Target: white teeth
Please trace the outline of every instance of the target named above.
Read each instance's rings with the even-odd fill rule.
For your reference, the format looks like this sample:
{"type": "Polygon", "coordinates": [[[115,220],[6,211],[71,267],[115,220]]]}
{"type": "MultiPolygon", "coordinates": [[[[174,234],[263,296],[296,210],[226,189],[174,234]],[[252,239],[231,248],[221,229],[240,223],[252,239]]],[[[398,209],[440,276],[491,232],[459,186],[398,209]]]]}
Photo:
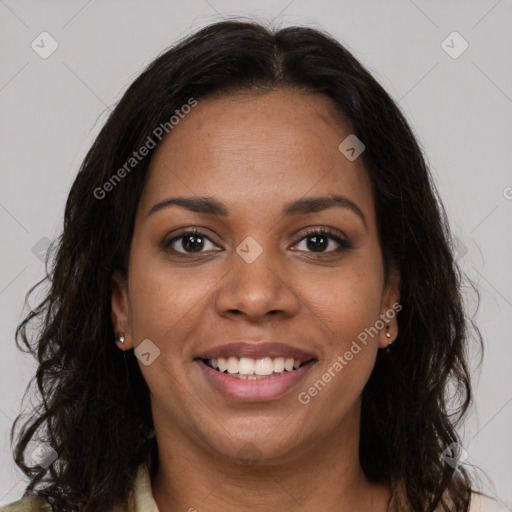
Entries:
{"type": "Polygon", "coordinates": [[[239,378],[252,380],[265,377],[277,373],[281,373],[284,371],[292,371],[298,369],[302,363],[291,358],[277,357],[276,358],[266,357],[255,359],[245,357],[239,358],[231,355],[229,358],[221,357],[208,360],[209,364],[221,372],[227,372],[232,375],[236,375],[239,378]]]}
{"type": "MultiPolygon", "coordinates": [[[[242,357],[239,362],[238,369],[239,374],[244,375],[252,375],[256,372],[254,372],[255,367],[255,363],[253,359],[242,357]]],[[[216,367],[213,365],[213,361],[212,359],[212,366],[216,367]]]]}
{"type": "MultiPolygon", "coordinates": [[[[220,358],[218,358],[217,362],[219,371],[222,372],[226,371],[227,369],[227,359],[222,357],[220,358]]],[[[213,367],[213,359],[211,362],[213,367]]]]}
{"type": "Polygon", "coordinates": [[[233,377],[235,377],[244,380],[254,380],[263,379],[267,378],[267,376],[253,375],[231,374],[229,374],[233,377]]]}
{"type": "Polygon", "coordinates": [[[254,373],[257,375],[271,375],[274,370],[274,366],[272,358],[266,357],[261,359],[257,359],[255,364],[254,373]]]}
{"type": "Polygon", "coordinates": [[[239,364],[239,359],[233,356],[232,356],[228,358],[227,365],[227,369],[228,373],[239,373],[238,368],[239,364]]]}
{"type": "Polygon", "coordinates": [[[285,368],[284,365],[284,358],[282,357],[276,357],[278,358],[274,358],[274,372],[279,373],[283,372],[285,368]]]}

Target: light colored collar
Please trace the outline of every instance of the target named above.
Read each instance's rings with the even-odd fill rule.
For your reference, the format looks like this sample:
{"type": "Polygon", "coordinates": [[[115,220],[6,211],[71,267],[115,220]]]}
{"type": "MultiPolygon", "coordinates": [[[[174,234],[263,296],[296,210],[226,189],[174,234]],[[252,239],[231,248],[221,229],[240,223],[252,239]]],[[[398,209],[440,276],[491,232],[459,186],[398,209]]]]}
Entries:
{"type": "Polygon", "coordinates": [[[152,492],[150,476],[147,465],[143,463],[139,467],[132,494],[129,499],[129,504],[127,512],[159,512],[157,505],[153,497],[152,492]]]}

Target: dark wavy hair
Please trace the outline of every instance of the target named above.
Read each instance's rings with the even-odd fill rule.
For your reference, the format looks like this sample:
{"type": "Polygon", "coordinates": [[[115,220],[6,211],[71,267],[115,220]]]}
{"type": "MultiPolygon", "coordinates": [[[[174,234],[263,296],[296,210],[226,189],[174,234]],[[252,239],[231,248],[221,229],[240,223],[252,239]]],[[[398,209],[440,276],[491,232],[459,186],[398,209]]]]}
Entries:
{"type": "MultiPolygon", "coordinates": [[[[151,475],[156,471],[157,445],[151,416],[149,392],[133,351],[122,352],[115,346],[111,310],[112,274],[117,268],[125,279],[135,214],[154,148],[100,200],[95,193],[143,146],[150,135],[193,97],[197,100],[240,92],[264,92],[280,88],[322,94],[331,99],[353,134],[365,143],[363,162],[372,185],[380,240],[386,274],[393,265],[401,271],[400,300],[403,309],[398,316],[399,334],[389,355],[379,351],[374,369],[363,391],[359,461],[369,481],[387,484],[393,490],[390,509],[398,511],[468,511],[474,482],[463,465],[456,470],[440,458],[441,451],[459,439],[455,429],[466,414],[472,398],[468,358],[469,341],[475,337],[483,351],[481,335],[465,311],[462,290],[465,278],[455,261],[448,221],[418,141],[396,104],[369,72],[333,37],[316,29],[294,26],[275,31],[252,21],[231,20],[209,25],[179,42],[152,61],[124,93],[85,157],[66,201],[63,230],[47,258],[46,276],[28,292],[27,297],[43,282],[50,282],[43,300],[27,314],[16,330],[16,346],[37,358],[38,368],[35,377],[41,400],[21,426],[14,451],[15,462],[30,479],[24,495],[36,493],[52,504],[53,510],[108,510],[115,505],[125,503],[140,464],[151,459],[151,475]],[[48,468],[25,464],[24,455],[35,436],[51,445],[59,456],[48,468]],[[448,397],[448,389],[455,390],[455,397],[448,397]]],[[[11,430],[11,442],[22,414],[18,415],[11,430]]]]}

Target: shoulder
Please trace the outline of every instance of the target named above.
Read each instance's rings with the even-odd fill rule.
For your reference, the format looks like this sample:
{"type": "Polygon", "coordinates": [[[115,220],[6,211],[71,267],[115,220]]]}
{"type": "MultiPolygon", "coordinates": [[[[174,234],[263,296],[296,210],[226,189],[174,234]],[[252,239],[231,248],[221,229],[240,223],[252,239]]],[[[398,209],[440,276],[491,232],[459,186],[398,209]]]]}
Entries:
{"type": "Polygon", "coordinates": [[[34,494],[29,494],[21,499],[5,506],[0,507],[0,512],[51,512],[51,507],[49,503],[41,497],[34,494]]]}
{"type": "MultiPolygon", "coordinates": [[[[508,512],[512,511],[504,502],[492,496],[476,491],[474,488],[471,493],[471,500],[468,512],[508,512]]],[[[445,503],[451,511],[455,504],[447,495],[444,500],[445,503]]],[[[445,509],[442,503],[436,508],[435,512],[443,512],[445,509]]]]}
{"type": "Polygon", "coordinates": [[[477,493],[473,493],[471,500],[470,512],[506,512],[510,510],[510,509],[506,507],[504,503],[498,500],[486,495],[480,495],[477,493]]]}
{"type": "MultiPolygon", "coordinates": [[[[158,512],[157,506],[152,495],[151,481],[149,469],[146,465],[142,465],[138,468],[134,486],[131,492],[126,505],[119,505],[112,508],[111,512],[158,512]]],[[[51,505],[42,497],[35,494],[29,494],[17,501],[4,506],[0,506],[0,512],[52,512],[51,505]]]]}

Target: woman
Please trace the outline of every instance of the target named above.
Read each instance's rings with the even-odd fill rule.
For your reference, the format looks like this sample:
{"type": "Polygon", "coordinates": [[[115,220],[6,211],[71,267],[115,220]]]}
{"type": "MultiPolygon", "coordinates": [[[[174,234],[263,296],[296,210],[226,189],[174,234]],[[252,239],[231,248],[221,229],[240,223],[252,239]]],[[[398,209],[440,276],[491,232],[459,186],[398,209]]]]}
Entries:
{"type": "Polygon", "coordinates": [[[463,461],[454,426],[463,418],[473,397],[465,354],[472,326],[462,310],[459,272],[451,252],[448,225],[418,143],[400,111],[386,92],[345,48],[329,36],[308,28],[293,27],[274,32],[254,23],[227,21],[206,27],[158,57],[129,87],[87,154],[67,200],[63,231],[51,272],[51,288],[45,301],[20,324],[16,334],[38,358],[37,383],[45,401],[18,433],[14,459],[31,480],[24,498],[5,510],[126,510],[150,512],[241,510],[468,511],[475,490],[463,461]],[[448,384],[456,387],[459,408],[453,413],[445,402],[448,384]],[[24,462],[31,442],[42,426],[44,434],[29,465],[24,462]],[[31,344],[26,330],[37,319],[44,324],[31,344]]]}

